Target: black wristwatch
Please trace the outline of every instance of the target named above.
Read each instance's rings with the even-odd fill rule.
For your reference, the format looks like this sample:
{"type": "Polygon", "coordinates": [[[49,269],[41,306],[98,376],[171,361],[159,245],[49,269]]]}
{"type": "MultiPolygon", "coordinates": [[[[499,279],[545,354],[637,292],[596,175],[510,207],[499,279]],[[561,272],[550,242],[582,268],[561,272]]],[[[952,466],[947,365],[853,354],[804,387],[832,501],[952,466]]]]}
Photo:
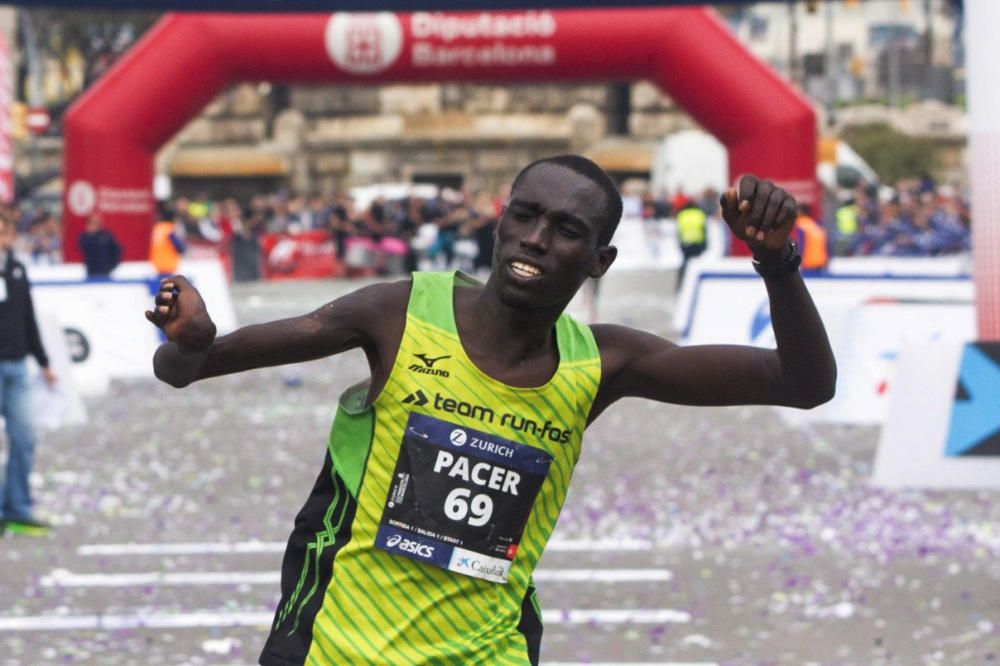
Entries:
{"type": "Polygon", "coordinates": [[[800,265],[802,260],[797,244],[794,239],[789,239],[783,258],[777,262],[771,263],[762,263],[753,258],[752,262],[753,268],[759,275],[766,279],[786,276],[798,271],[800,265]]]}

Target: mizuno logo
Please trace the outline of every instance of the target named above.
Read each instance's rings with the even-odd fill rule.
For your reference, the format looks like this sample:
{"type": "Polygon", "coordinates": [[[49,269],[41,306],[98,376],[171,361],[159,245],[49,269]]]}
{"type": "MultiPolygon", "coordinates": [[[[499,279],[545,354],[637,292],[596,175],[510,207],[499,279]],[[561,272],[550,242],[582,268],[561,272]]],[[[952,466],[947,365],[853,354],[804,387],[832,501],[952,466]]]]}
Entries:
{"type": "Polygon", "coordinates": [[[412,354],[420,360],[422,364],[414,363],[408,367],[409,370],[420,374],[424,374],[445,377],[450,377],[448,370],[436,369],[433,366],[438,362],[450,358],[450,354],[437,357],[430,357],[424,353],[412,354]]]}
{"type": "Polygon", "coordinates": [[[450,358],[450,355],[446,355],[434,358],[430,358],[425,354],[422,353],[418,354],[414,354],[414,356],[421,360],[427,368],[432,368],[436,362],[441,360],[450,358]]]}
{"type": "Polygon", "coordinates": [[[425,394],[419,388],[418,390],[406,396],[401,402],[404,404],[414,404],[414,406],[422,406],[428,403],[429,401],[425,394]]]}

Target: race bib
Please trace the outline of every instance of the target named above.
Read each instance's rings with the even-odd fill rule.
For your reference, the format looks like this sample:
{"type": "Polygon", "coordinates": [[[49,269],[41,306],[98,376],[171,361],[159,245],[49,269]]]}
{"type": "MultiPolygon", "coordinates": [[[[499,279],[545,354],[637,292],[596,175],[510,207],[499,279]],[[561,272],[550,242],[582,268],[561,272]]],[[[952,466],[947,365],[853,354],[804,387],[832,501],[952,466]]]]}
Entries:
{"type": "Polygon", "coordinates": [[[535,499],[547,475],[553,457],[546,451],[443,421],[429,416],[414,413],[409,417],[375,541],[376,548],[458,573],[499,583],[505,583],[535,499]]]}

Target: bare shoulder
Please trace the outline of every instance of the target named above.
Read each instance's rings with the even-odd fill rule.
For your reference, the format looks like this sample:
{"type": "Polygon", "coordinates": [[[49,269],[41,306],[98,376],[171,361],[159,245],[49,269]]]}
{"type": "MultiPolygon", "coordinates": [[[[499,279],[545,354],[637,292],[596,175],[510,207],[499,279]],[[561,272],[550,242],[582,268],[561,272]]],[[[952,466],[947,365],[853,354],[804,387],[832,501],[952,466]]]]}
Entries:
{"type": "Polygon", "coordinates": [[[626,375],[630,374],[629,368],[635,367],[636,363],[649,358],[654,354],[675,348],[676,344],[652,333],[621,325],[611,324],[595,324],[590,326],[600,353],[602,368],[602,387],[609,388],[626,375]]]}
{"type": "Polygon", "coordinates": [[[611,356],[630,357],[677,346],[675,344],[661,337],[651,333],[622,325],[610,324],[594,324],[590,326],[602,357],[606,355],[611,356]]]}
{"type": "Polygon", "coordinates": [[[348,295],[359,305],[364,305],[384,311],[400,309],[404,316],[412,285],[412,280],[408,278],[389,282],[380,282],[360,288],[348,295]]]}
{"type": "Polygon", "coordinates": [[[322,319],[330,318],[349,321],[354,325],[368,332],[374,336],[383,331],[397,328],[392,324],[404,322],[412,283],[410,279],[378,283],[360,288],[326,304],[316,311],[322,319]]]}

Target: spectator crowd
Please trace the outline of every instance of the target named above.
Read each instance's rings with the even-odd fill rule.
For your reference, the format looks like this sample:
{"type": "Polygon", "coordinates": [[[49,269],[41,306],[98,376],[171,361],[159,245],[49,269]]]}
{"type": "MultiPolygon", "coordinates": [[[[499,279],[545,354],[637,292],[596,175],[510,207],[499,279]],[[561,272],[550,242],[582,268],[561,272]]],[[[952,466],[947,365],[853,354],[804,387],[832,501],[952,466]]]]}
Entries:
{"type": "Polygon", "coordinates": [[[917,257],[936,256],[966,252],[971,249],[970,216],[969,203],[950,186],[938,186],[928,177],[898,182],[894,188],[871,186],[861,182],[836,210],[827,224],[834,256],[876,256],[917,257]]]}
{"type": "Polygon", "coordinates": [[[493,231],[500,211],[501,199],[484,193],[475,195],[444,189],[434,195],[376,196],[360,201],[348,194],[303,196],[281,193],[254,196],[244,205],[232,198],[214,202],[207,197],[178,198],[162,207],[160,216],[172,219],[192,246],[209,245],[231,258],[234,280],[251,280],[260,278],[262,270],[281,271],[281,252],[261,257],[262,238],[266,235],[294,236],[319,232],[330,238],[336,258],[346,274],[353,276],[399,274],[423,268],[455,267],[472,272],[489,266],[493,244],[493,231]]]}
{"type": "MultiPolygon", "coordinates": [[[[425,187],[401,193],[356,197],[346,193],[305,196],[283,192],[256,195],[242,203],[233,198],[214,200],[207,196],[179,197],[161,204],[157,217],[172,220],[190,248],[209,249],[231,260],[234,280],[254,280],[282,270],[280,257],[262,256],[262,240],[266,234],[292,238],[307,233],[328,239],[344,275],[397,275],[421,268],[459,268],[472,272],[488,267],[492,253],[493,233],[504,199],[490,193],[473,193],[425,187]]],[[[830,256],[936,256],[969,251],[971,240],[968,202],[949,186],[936,186],[930,178],[901,181],[893,188],[862,183],[835,205],[827,205],[821,223],[828,233],[830,256]]],[[[62,262],[62,234],[58,215],[42,206],[13,205],[0,210],[6,218],[15,221],[19,232],[16,249],[34,264],[53,264],[62,262]]],[[[697,206],[709,216],[716,215],[717,193],[710,190],[692,197],[680,192],[658,197],[648,195],[637,198],[630,215],[647,220],[674,218],[686,207],[697,206]]]]}

